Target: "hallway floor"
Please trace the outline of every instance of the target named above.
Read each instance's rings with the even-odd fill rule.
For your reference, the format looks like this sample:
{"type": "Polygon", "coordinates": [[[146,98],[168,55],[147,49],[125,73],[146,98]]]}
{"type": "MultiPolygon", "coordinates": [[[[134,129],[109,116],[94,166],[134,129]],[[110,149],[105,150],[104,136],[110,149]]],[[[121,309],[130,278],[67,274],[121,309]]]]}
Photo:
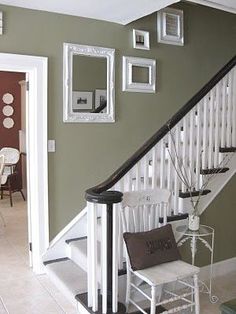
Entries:
{"type": "Polygon", "coordinates": [[[38,276],[34,275],[28,265],[29,261],[28,255],[27,224],[27,219],[26,204],[19,193],[15,193],[13,200],[13,207],[9,207],[9,199],[6,197],[0,201],[0,210],[4,217],[7,226],[4,228],[0,217],[0,306],[0,314],[61,314],[65,313],[70,314],[76,314],[75,309],[59,291],[50,282],[46,275],[42,275],[38,276]]]}
{"type": "MultiPolygon", "coordinates": [[[[23,201],[20,195],[14,194],[14,208],[9,207],[9,200],[7,197],[0,201],[0,210],[3,215],[6,222],[6,227],[4,228],[0,219],[0,270],[1,274],[0,279],[0,314],[60,314],[64,313],[71,314],[75,314],[76,310],[48,279],[46,275],[35,276],[32,272],[28,265],[27,225],[26,202],[23,201]]],[[[214,279],[214,284],[213,288],[214,292],[221,300],[215,304],[210,303],[206,295],[201,294],[201,314],[216,314],[220,313],[219,308],[220,303],[236,297],[236,271],[225,276],[214,279]]]]}

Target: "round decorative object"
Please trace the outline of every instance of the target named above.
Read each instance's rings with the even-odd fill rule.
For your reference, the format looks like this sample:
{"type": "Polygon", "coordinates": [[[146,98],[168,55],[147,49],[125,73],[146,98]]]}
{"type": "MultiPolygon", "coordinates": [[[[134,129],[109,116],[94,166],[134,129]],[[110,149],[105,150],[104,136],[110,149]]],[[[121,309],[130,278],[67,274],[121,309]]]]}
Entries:
{"type": "Polygon", "coordinates": [[[5,118],[3,121],[3,126],[8,129],[12,128],[14,125],[14,120],[11,118],[5,118]]]}
{"type": "Polygon", "coordinates": [[[3,107],[2,111],[4,115],[8,117],[12,115],[14,112],[14,110],[12,106],[8,105],[7,105],[3,107]]]}
{"type": "Polygon", "coordinates": [[[9,93],[5,93],[2,98],[3,102],[8,105],[13,103],[14,99],[14,96],[13,95],[9,93]]]}

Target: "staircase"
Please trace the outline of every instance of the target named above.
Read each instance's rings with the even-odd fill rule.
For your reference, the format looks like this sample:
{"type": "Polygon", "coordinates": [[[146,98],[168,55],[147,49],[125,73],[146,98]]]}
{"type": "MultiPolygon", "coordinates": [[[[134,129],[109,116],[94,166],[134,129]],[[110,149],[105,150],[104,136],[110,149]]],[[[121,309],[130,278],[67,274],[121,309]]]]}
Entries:
{"type": "MultiPolygon", "coordinates": [[[[86,191],[87,207],[53,240],[43,258],[46,270],[49,276],[77,307],[79,313],[126,313],[122,303],[125,290],[125,283],[124,250],[122,238],[122,230],[120,218],[120,209],[123,192],[134,190],[161,188],[168,188],[171,192],[171,201],[168,211],[168,221],[173,224],[178,224],[185,220],[192,209],[192,205],[200,197],[198,208],[200,214],[207,208],[212,201],[234,174],[236,169],[236,57],[234,57],[186,104],[129,159],[110,177],[104,182],[86,191]]],[[[142,221],[142,212],[138,218],[142,221]]]]}

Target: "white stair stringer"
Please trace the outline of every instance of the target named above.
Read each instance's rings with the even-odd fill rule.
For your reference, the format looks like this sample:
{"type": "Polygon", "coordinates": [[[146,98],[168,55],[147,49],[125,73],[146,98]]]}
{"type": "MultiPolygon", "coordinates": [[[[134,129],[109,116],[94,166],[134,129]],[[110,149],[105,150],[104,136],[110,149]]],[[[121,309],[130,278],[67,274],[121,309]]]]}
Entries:
{"type": "Polygon", "coordinates": [[[87,236],[87,207],[85,207],[66,227],[61,230],[55,238],[51,241],[49,246],[47,250],[43,256],[43,262],[50,260],[54,260],[59,258],[68,257],[68,246],[65,241],[69,239],[72,239],[87,236]]]}

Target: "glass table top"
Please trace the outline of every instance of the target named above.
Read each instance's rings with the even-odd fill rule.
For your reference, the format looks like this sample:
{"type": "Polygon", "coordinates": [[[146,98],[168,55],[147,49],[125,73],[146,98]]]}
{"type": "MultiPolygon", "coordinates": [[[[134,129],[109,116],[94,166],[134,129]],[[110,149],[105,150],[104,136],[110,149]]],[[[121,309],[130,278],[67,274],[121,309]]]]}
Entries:
{"type": "Polygon", "coordinates": [[[187,225],[181,225],[183,226],[178,226],[176,229],[177,232],[182,233],[187,236],[206,236],[210,235],[214,233],[214,229],[208,226],[204,225],[200,225],[199,230],[195,231],[190,230],[187,225]]]}

